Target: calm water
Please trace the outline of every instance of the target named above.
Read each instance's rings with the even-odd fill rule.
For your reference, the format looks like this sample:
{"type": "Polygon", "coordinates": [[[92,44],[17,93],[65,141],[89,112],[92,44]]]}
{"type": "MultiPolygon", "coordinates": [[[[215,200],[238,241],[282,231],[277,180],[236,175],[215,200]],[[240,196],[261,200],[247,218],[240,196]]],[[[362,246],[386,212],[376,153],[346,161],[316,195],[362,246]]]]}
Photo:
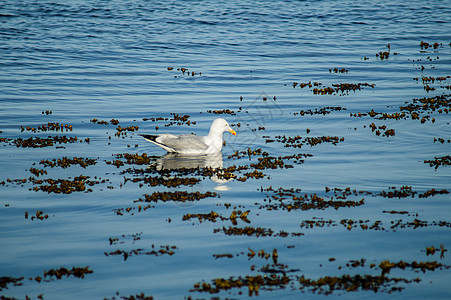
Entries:
{"type": "Polygon", "coordinates": [[[141,294],[156,299],[238,298],[287,299],[337,297],[355,298],[450,299],[451,251],[451,170],[447,156],[451,155],[450,99],[451,69],[451,9],[446,1],[299,1],[162,1],[4,1],[0,5],[0,268],[0,295],[17,298],[72,299],[119,299],[141,294]],[[226,144],[220,157],[181,158],[165,156],[165,151],[144,141],[138,133],[207,133],[213,118],[225,117],[237,132],[237,137],[224,133],[226,144]],[[74,138],[78,141],[41,147],[22,147],[21,140],[51,137],[74,138]],[[50,166],[47,162],[64,158],[95,159],[95,165],[50,166]],[[85,187],[67,194],[43,191],[46,186],[63,186],[78,179],[85,187]],[[206,167],[224,167],[236,177],[228,181],[204,173],[206,167]],[[124,154],[140,154],[151,159],[144,164],[128,164],[124,154]],[[41,130],[48,123],[68,124],[72,130],[41,130]],[[280,156],[283,167],[255,166],[259,161],[275,161],[280,156]],[[175,196],[183,194],[212,196],[184,202],[175,196]],[[175,179],[193,179],[189,185],[164,186],[175,179]],[[328,284],[318,287],[317,280],[329,278],[337,283],[331,292],[328,284]],[[332,90],[340,83],[354,84],[354,91],[332,90]],[[382,114],[405,113],[402,119],[381,119],[382,114]],[[299,138],[300,148],[283,141],[283,137],[299,138]],[[62,268],[70,270],[67,276],[50,275],[62,268]],[[435,157],[444,159],[445,164],[429,166],[435,157]],[[323,95],[313,93],[315,88],[334,91],[323,95]],[[307,138],[323,139],[321,144],[309,144],[307,138]],[[153,202],[142,202],[145,194],[155,197],[153,202]],[[399,193],[402,197],[384,197],[389,191],[399,193]],[[242,154],[248,150],[262,150],[254,155],[242,154]],[[418,105],[412,110],[400,110],[407,105],[418,105]],[[159,180],[156,184],[145,182],[143,178],[159,180]],[[434,99],[423,107],[422,98],[434,99]],[[181,168],[200,167],[181,173],[181,168]],[[173,114],[190,117],[179,120],[173,114]],[[172,192],[166,199],[161,192],[172,192]],[[220,115],[212,112],[230,110],[220,115]],[[312,82],[303,88],[298,84],[312,82]]]}

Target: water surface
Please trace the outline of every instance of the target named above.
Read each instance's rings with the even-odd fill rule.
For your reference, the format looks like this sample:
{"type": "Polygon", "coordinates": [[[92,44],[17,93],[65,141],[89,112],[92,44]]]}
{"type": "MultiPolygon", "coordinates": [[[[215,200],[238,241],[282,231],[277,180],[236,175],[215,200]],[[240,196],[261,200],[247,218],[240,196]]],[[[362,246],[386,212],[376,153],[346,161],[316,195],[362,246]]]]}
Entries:
{"type": "Polygon", "coordinates": [[[153,1],[6,1],[0,5],[0,184],[1,294],[7,297],[57,299],[118,299],[140,294],[157,299],[238,298],[289,299],[344,296],[348,298],[449,298],[450,234],[450,121],[451,47],[451,9],[442,1],[370,1],[366,2],[338,1],[177,1],[157,3],[153,1]],[[224,133],[225,143],[221,157],[182,158],[165,156],[165,151],[145,141],[138,133],[206,133],[215,117],[225,117],[237,132],[237,137],[224,133]],[[21,139],[50,138],[67,137],[77,141],[41,147],[23,147],[21,139]],[[44,186],[53,186],[46,179],[69,181],[86,186],[66,194],[46,191],[44,186]],[[96,164],[58,166],[57,159],[94,159],[96,164]],[[354,84],[354,89],[316,95],[314,89],[334,88],[339,84],[354,84]],[[127,153],[149,158],[144,164],[127,163],[127,153]],[[326,278],[338,280],[332,291],[327,284],[318,288],[317,281],[326,278]],[[41,130],[50,123],[73,126],[56,130],[41,130]],[[405,113],[401,119],[383,119],[383,114],[405,113]],[[68,269],[70,273],[59,278],[48,271],[68,269]],[[414,99],[427,99],[423,110],[414,99]],[[441,157],[446,164],[428,164],[441,157]],[[172,187],[164,186],[177,180],[183,184],[172,187]],[[300,137],[292,145],[283,139],[300,137]],[[48,172],[38,176],[31,168],[48,172]],[[417,104],[411,111],[400,107],[417,104]],[[154,200],[143,203],[146,194],[154,200]],[[390,56],[381,60],[384,51],[390,56]]]}

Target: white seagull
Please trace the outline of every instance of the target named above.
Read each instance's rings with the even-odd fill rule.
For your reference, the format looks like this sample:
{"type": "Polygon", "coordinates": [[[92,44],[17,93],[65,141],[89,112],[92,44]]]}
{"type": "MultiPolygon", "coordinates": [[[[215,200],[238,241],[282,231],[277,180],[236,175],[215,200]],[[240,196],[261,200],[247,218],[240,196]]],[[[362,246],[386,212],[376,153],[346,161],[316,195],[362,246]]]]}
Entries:
{"type": "Polygon", "coordinates": [[[230,126],[224,118],[217,118],[212,122],[208,136],[198,136],[193,134],[175,135],[168,133],[155,135],[141,134],[146,140],[159,146],[168,152],[174,153],[198,155],[218,153],[222,150],[223,142],[223,132],[228,131],[234,135],[236,135],[236,133],[230,126]]]}

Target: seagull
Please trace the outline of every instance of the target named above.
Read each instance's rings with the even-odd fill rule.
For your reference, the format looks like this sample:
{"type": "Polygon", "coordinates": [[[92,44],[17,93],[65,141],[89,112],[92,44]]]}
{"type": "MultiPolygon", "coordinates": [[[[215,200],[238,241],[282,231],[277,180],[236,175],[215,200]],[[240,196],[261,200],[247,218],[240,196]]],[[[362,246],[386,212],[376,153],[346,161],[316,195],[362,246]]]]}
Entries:
{"type": "Polygon", "coordinates": [[[223,144],[223,132],[228,131],[234,135],[236,135],[236,133],[230,126],[226,120],[222,118],[217,118],[212,122],[208,136],[198,136],[193,134],[175,135],[167,133],[155,135],[141,134],[144,138],[146,140],[159,146],[168,152],[173,153],[188,154],[199,155],[217,153],[221,152],[223,144]]]}

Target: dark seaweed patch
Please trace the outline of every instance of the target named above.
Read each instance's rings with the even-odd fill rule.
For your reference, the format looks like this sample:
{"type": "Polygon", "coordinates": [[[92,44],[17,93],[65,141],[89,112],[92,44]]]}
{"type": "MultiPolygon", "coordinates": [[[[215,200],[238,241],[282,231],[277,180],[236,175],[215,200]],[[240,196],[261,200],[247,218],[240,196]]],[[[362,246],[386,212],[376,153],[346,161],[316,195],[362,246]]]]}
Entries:
{"type": "Polygon", "coordinates": [[[307,278],[303,275],[299,278],[300,288],[302,291],[307,290],[317,294],[329,295],[335,292],[346,291],[346,292],[365,291],[372,291],[376,293],[390,293],[404,289],[403,287],[397,286],[400,283],[408,284],[406,283],[420,282],[420,278],[413,279],[411,280],[403,278],[391,278],[384,276],[362,275],[326,276],[315,280],[307,278]]]}
{"type": "MultiPolygon", "coordinates": [[[[151,255],[158,256],[167,255],[171,256],[175,254],[174,250],[178,248],[175,246],[166,245],[164,246],[160,246],[160,249],[156,250],[147,251],[144,249],[136,249],[128,251],[122,250],[118,250],[110,252],[104,252],[105,256],[111,256],[122,255],[124,259],[124,261],[128,259],[128,258],[132,256],[143,255],[151,255]]],[[[152,245],[152,248],[154,248],[154,245],[152,245]]]]}
{"type": "Polygon", "coordinates": [[[302,136],[287,137],[284,135],[282,136],[277,136],[275,137],[277,142],[284,143],[285,145],[283,146],[287,147],[302,148],[303,145],[309,145],[312,147],[318,145],[322,143],[330,143],[334,145],[336,145],[340,142],[344,142],[344,137],[332,136],[310,137],[300,137],[302,136]]]}
{"type": "Polygon", "coordinates": [[[435,157],[434,156],[434,160],[424,160],[424,163],[428,163],[431,167],[433,167],[436,169],[441,166],[447,166],[451,165],[451,156],[447,155],[449,156],[435,157]]]}
{"type": "Polygon", "coordinates": [[[325,86],[320,82],[310,82],[303,83],[293,82],[292,85],[294,89],[298,84],[300,88],[305,88],[307,87],[311,89],[314,95],[348,95],[350,91],[355,92],[367,87],[371,88],[375,88],[375,84],[371,84],[366,82],[364,83],[344,83],[332,84],[332,86],[325,86]]]}
{"type": "Polygon", "coordinates": [[[281,289],[285,288],[291,281],[287,276],[283,275],[278,275],[272,274],[268,276],[264,275],[248,276],[235,278],[233,277],[226,279],[220,278],[212,280],[212,283],[201,282],[194,284],[194,288],[189,291],[194,292],[206,292],[211,294],[215,294],[221,291],[226,291],[232,289],[240,289],[247,286],[248,290],[249,296],[255,295],[259,295],[259,288],[271,290],[277,288],[281,289]]]}
{"type": "Polygon", "coordinates": [[[448,114],[450,110],[451,106],[451,94],[445,94],[432,97],[414,98],[411,103],[406,102],[407,105],[401,106],[399,108],[400,112],[386,113],[375,112],[374,109],[366,113],[361,113],[349,114],[353,117],[358,117],[369,116],[373,118],[384,120],[387,119],[392,119],[397,120],[408,119],[409,115],[412,120],[420,120],[421,123],[424,123],[429,120],[433,123],[435,123],[435,118],[430,118],[432,113],[444,114],[448,114]]]}
{"type": "MultiPolygon", "coordinates": [[[[260,205],[259,209],[276,210],[280,209],[289,211],[294,210],[304,210],[333,208],[338,209],[344,207],[355,207],[364,205],[364,198],[357,201],[351,200],[345,200],[348,195],[349,197],[348,191],[352,193],[350,189],[345,191],[339,196],[336,194],[335,198],[339,200],[335,200],[332,196],[319,197],[316,193],[312,194],[301,194],[300,190],[280,188],[277,190],[270,188],[264,191],[269,192],[264,200],[268,204],[260,205]]],[[[355,190],[355,195],[362,194],[356,191],[355,190]]],[[[336,190],[335,193],[342,192],[337,190],[336,190]]]]}
{"type": "Polygon", "coordinates": [[[281,237],[296,236],[300,236],[304,233],[295,232],[289,233],[282,230],[276,233],[270,228],[254,227],[248,226],[243,228],[233,227],[227,227],[229,228],[224,227],[215,229],[213,232],[216,233],[222,232],[226,235],[233,236],[244,236],[267,237],[281,237]]]}
{"type": "MultiPolygon", "coordinates": [[[[78,137],[55,136],[48,136],[47,138],[31,137],[27,139],[17,138],[18,139],[9,140],[12,144],[19,148],[37,148],[48,147],[53,146],[57,144],[65,144],[70,143],[83,142],[83,140],[79,140],[78,137]]],[[[84,141],[89,143],[89,137],[84,141]]]]}
{"type": "Polygon", "coordinates": [[[216,197],[219,195],[215,192],[210,192],[202,193],[198,191],[194,192],[180,191],[176,191],[172,192],[155,192],[151,194],[144,194],[144,199],[140,198],[134,202],[156,202],[160,201],[164,202],[171,201],[181,202],[190,201],[197,201],[206,198],[216,197]]]}
{"type": "Polygon", "coordinates": [[[236,211],[235,210],[231,213],[230,217],[224,217],[217,213],[213,211],[209,213],[204,214],[198,213],[200,214],[185,214],[182,219],[183,221],[187,221],[192,219],[193,218],[197,218],[201,224],[203,222],[201,221],[205,221],[216,222],[218,219],[222,221],[230,220],[235,226],[237,223],[237,218],[241,219],[243,222],[250,223],[249,219],[247,217],[250,211],[249,210],[244,212],[240,210],[236,211]]]}
{"type": "Polygon", "coordinates": [[[334,107],[335,106],[329,106],[325,107],[320,107],[322,108],[311,110],[313,109],[306,110],[302,110],[298,112],[294,112],[293,115],[298,115],[302,116],[309,115],[324,115],[329,114],[333,111],[337,111],[346,110],[346,108],[338,106],[334,107]]]}
{"type": "Polygon", "coordinates": [[[50,278],[54,277],[59,280],[60,278],[61,280],[63,276],[68,277],[72,276],[78,278],[84,278],[86,274],[91,274],[94,272],[88,268],[90,267],[88,266],[86,267],[73,267],[72,269],[68,269],[64,267],[62,267],[59,269],[51,269],[48,271],[44,271],[44,278],[48,277],[50,278]]]}
{"type": "Polygon", "coordinates": [[[63,157],[59,159],[47,160],[42,160],[38,163],[45,166],[43,167],[50,167],[52,168],[57,166],[63,168],[67,168],[72,166],[73,165],[78,165],[83,168],[86,168],[87,166],[94,165],[97,163],[96,159],[85,158],[79,157],[67,158],[69,157],[63,157]]]}
{"type": "Polygon", "coordinates": [[[5,277],[0,277],[0,291],[1,291],[8,288],[8,285],[18,286],[22,286],[23,285],[22,281],[24,280],[24,277],[20,277],[18,278],[3,276],[5,277]]]}
{"type": "Polygon", "coordinates": [[[112,298],[105,298],[105,300],[115,300],[119,299],[124,300],[152,300],[154,299],[153,296],[147,296],[142,292],[139,294],[127,296],[120,296],[119,292],[116,292],[116,296],[120,297],[121,298],[117,298],[113,296],[112,298]]]}
{"type": "Polygon", "coordinates": [[[89,180],[89,176],[80,175],[72,180],[68,179],[47,179],[39,180],[33,179],[32,183],[39,186],[32,187],[32,190],[37,191],[42,191],[50,193],[63,194],[69,194],[75,192],[90,192],[94,191],[90,187],[102,183],[106,183],[109,179],[97,180],[89,180]]]}
{"type": "Polygon", "coordinates": [[[30,131],[35,133],[40,132],[54,131],[58,131],[65,132],[72,131],[73,127],[72,125],[59,123],[55,123],[51,122],[53,123],[49,123],[38,126],[37,128],[33,127],[26,126],[26,127],[21,126],[21,132],[26,131],[30,131]]]}

